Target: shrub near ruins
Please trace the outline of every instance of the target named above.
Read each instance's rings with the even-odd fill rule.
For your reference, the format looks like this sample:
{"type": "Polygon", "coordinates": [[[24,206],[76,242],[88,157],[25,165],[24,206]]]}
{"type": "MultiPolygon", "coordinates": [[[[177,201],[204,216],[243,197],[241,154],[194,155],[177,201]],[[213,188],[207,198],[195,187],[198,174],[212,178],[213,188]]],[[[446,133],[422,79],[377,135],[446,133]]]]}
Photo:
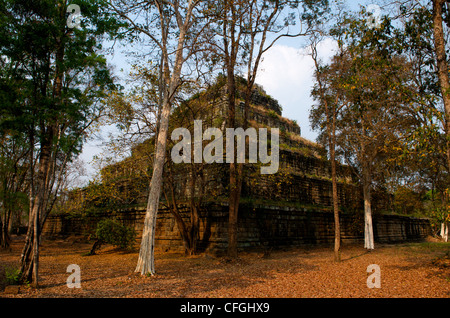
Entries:
{"type": "Polygon", "coordinates": [[[119,221],[110,219],[104,219],[97,224],[96,235],[96,240],[89,254],[87,255],[94,255],[101,245],[105,244],[109,244],[125,249],[132,249],[134,245],[136,237],[136,233],[133,229],[122,224],[119,221]]]}

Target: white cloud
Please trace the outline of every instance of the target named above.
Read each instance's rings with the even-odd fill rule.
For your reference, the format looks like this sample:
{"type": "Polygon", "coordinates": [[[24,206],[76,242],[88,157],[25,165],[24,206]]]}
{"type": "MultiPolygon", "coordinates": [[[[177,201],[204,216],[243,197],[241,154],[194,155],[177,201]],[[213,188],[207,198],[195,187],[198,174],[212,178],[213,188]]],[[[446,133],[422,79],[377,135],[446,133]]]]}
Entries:
{"type": "MultiPolygon", "coordinates": [[[[267,93],[278,100],[283,109],[283,116],[297,121],[301,128],[302,136],[308,139],[315,140],[317,133],[310,130],[309,115],[309,111],[313,102],[310,96],[310,92],[314,83],[313,79],[314,65],[307,47],[299,49],[284,45],[275,45],[265,54],[256,78],[256,82],[264,87],[267,93]]],[[[332,39],[325,39],[318,47],[319,57],[326,61],[332,56],[337,44],[332,39]]]]}

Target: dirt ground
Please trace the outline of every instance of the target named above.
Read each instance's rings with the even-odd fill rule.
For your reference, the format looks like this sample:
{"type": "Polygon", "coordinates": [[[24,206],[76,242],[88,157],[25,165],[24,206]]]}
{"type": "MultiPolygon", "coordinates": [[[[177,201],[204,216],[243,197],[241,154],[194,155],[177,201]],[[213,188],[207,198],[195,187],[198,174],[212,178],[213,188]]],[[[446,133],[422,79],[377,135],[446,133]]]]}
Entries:
{"type": "Polygon", "coordinates": [[[225,258],[205,254],[187,257],[181,254],[169,253],[156,253],[156,275],[151,278],[134,273],[138,255],[138,249],[131,252],[123,251],[110,246],[104,246],[95,256],[83,256],[90,250],[92,243],[81,242],[72,238],[64,240],[43,240],[40,254],[40,286],[38,290],[22,285],[18,294],[10,294],[4,293],[6,283],[5,268],[17,268],[24,237],[13,237],[11,251],[0,250],[0,297],[23,298],[46,297],[70,297],[123,298],[127,297],[190,298],[376,298],[450,298],[450,243],[427,242],[390,245],[376,245],[375,250],[368,252],[360,245],[343,245],[342,250],[342,262],[334,263],[332,247],[322,247],[296,248],[274,251],[267,256],[260,252],[241,252],[238,260],[230,262],[225,258]],[[67,273],[67,267],[72,264],[80,265],[81,272],[81,288],[68,288],[66,282],[71,273],[67,273]],[[375,273],[366,271],[371,264],[379,265],[381,288],[369,288],[367,284],[369,276],[375,273]]]}

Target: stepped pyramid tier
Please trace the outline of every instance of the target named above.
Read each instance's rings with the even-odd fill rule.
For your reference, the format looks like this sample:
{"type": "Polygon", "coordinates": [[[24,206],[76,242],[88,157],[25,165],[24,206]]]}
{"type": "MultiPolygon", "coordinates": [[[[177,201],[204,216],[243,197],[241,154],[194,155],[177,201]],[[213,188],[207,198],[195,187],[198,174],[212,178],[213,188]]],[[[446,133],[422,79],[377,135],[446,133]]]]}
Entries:
{"type": "MultiPolygon", "coordinates": [[[[323,146],[306,139],[301,136],[301,129],[297,122],[282,116],[282,108],[276,100],[266,93],[262,86],[255,84],[251,95],[249,108],[247,111],[248,126],[256,128],[277,128],[281,131],[280,140],[280,148],[298,152],[308,156],[312,156],[318,158],[326,158],[326,151],[323,146]]],[[[193,120],[202,120],[205,129],[209,127],[217,127],[224,131],[228,114],[228,105],[225,81],[220,76],[216,83],[206,90],[195,95],[185,102],[173,112],[173,117],[184,118],[188,116],[191,121],[190,126],[185,128],[192,128],[193,120]]],[[[236,110],[236,127],[243,127],[245,83],[244,79],[237,77],[236,110]]],[[[190,124],[185,120],[176,124],[190,124]]]]}
{"type": "MultiPolygon", "coordinates": [[[[245,164],[242,192],[243,200],[271,201],[281,205],[288,204],[313,205],[324,207],[332,207],[331,184],[331,166],[326,157],[326,151],[323,146],[301,137],[301,129],[295,121],[282,116],[282,108],[276,100],[268,95],[261,86],[255,85],[251,97],[250,107],[248,111],[248,126],[256,128],[279,128],[279,171],[272,175],[261,175],[257,164],[245,164]]],[[[200,197],[205,201],[227,201],[229,181],[228,164],[224,163],[182,163],[176,164],[170,161],[170,149],[168,149],[164,178],[163,201],[173,197],[179,202],[184,202],[193,197],[200,197]]],[[[228,109],[225,80],[219,78],[215,84],[185,101],[172,111],[169,134],[169,148],[174,146],[178,142],[170,140],[172,130],[182,127],[188,129],[194,137],[194,120],[202,120],[203,131],[214,126],[225,132],[228,109]]],[[[151,175],[151,152],[153,154],[154,140],[150,139],[134,147],[131,157],[105,168],[102,172],[105,178],[123,180],[121,187],[132,195],[129,202],[133,204],[145,204],[148,192],[148,183],[135,181],[151,175]],[[125,180],[133,180],[142,188],[139,188],[125,180]]],[[[351,206],[360,201],[360,190],[356,178],[348,167],[339,165],[337,170],[338,180],[338,193],[340,206],[351,206]]],[[[238,77],[236,127],[242,124],[244,100],[244,80],[238,77]]],[[[203,148],[211,141],[203,141],[203,148]]]]}

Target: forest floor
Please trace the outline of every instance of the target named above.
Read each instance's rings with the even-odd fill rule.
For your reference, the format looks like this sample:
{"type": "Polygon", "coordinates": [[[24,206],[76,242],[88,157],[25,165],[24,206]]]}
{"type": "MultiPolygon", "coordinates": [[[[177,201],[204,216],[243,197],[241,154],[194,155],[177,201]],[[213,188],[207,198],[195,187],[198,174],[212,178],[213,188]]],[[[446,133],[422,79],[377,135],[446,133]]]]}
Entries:
{"type": "Polygon", "coordinates": [[[23,285],[17,294],[4,293],[6,282],[5,271],[17,267],[25,236],[14,237],[10,250],[0,250],[0,297],[23,298],[46,297],[82,297],[111,298],[134,297],[239,298],[382,298],[400,297],[405,298],[450,298],[450,243],[432,242],[375,245],[375,250],[369,252],[359,245],[343,245],[342,250],[342,262],[333,262],[333,248],[320,246],[288,249],[273,251],[268,255],[258,252],[241,252],[238,260],[230,261],[225,258],[206,254],[191,256],[174,253],[156,253],[156,276],[146,277],[134,272],[138,256],[138,249],[128,252],[106,245],[94,256],[83,256],[91,250],[92,244],[72,238],[64,240],[43,240],[40,252],[40,289],[23,285]],[[81,288],[68,288],[66,281],[71,274],[66,268],[72,264],[79,264],[81,272],[81,288]],[[367,282],[373,273],[367,271],[370,264],[379,265],[381,288],[369,288],[367,282]]]}

